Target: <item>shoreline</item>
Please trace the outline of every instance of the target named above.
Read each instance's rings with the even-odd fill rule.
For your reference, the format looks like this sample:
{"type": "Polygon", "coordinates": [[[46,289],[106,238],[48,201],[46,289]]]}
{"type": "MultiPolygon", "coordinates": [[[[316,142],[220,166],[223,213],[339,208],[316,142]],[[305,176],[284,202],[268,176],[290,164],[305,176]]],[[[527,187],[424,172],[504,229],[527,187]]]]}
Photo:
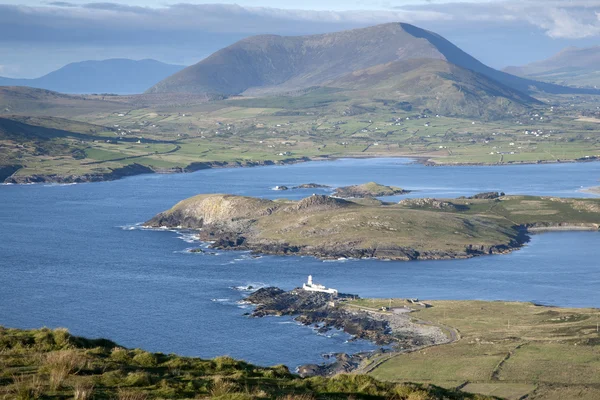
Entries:
{"type": "MultiPolygon", "coordinates": [[[[144,174],[168,174],[191,173],[206,169],[233,168],[248,168],[253,167],[290,165],[308,162],[333,161],[343,159],[370,159],[385,158],[410,159],[415,163],[430,167],[498,167],[520,165],[565,164],[600,162],[599,158],[548,161],[544,160],[532,161],[520,161],[496,163],[440,163],[433,161],[441,157],[404,154],[382,155],[383,154],[369,155],[351,154],[347,155],[308,157],[309,156],[279,160],[249,161],[205,161],[192,163],[185,167],[179,167],[167,169],[154,168],[136,163],[126,165],[120,168],[116,168],[107,173],[92,173],[77,175],[37,174],[21,176],[15,176],[23,166],[10,165],[0,166],[0,170],[13,170],[8,174],[0,174],[0,181],[4,184],[20,185],[29,184],[60,184],[106,182],[144,174]]],[[[593,191],[581,190],[586,193],[598,194],[593,191]]]]}

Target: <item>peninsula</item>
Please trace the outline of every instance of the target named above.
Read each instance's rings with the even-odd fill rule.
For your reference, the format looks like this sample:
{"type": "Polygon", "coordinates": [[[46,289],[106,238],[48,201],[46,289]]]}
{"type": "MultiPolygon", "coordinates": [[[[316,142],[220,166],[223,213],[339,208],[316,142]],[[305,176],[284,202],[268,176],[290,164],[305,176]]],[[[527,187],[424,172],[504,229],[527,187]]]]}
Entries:
{"type": "Polygon", "coordinates": [[[271,200],[223,194],[203,194],[185,200],[148,221],[144,226],[159,228],[179,228],[197,230],[200,240],[211,242],[214,248],[248,250],[259,253],[309,255],[324,258],[375,258],[397,260],[414,260],[468,258],[481,255],[506,253],[518,248],[529,240],[528,232],[543,230],[598,230],[600,226],[600,200],[526,196],[476,196],[459,199],[408,199],[397,203],[385,203],[375,199],[353,201],[321,195],[313,195],[299,201],[271,200]]]}

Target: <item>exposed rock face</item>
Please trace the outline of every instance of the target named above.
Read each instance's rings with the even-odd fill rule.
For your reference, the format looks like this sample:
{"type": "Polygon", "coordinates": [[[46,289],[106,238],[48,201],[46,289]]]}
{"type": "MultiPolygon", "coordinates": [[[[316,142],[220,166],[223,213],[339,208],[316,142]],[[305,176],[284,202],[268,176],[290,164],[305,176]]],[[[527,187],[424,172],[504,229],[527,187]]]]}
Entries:
{"type": "Polygon", "coordinates": [[[230,232],[239,232],[246,229],[251,220],[257,217],[270,214],[279,207],[273,201],[255,198],[219,194],[214,195],[201,195],[182,201],[170,210],[159,214],[145,224],[149,227],[178,227],[190,229],[199,229],[209,225],[214,229],[226,230],[230,232]]]}
{"type": "Polygon", "coordinates": [[[314,195],[301,200],[295,204],[294,209],[297,210],[319,210],[346,207],[354,204],[345,200],[323,195],[314,195]]]}
{"type": "Polygon", "coordinates": [[[446,201],[439,200],[431,198],[421,198],[417,199],[409,199],[401,200],[398,204],[408,207],[419,208],[430,208],[444,210],[455,210],[458,208],[453,203],[446,201]]]}
{"type": "Polygon", "coordinates": [[[339,294],[335,296],[326,293],[306,291],[302,289],[297,289],[287,292],[274,287],[261,289],[247,297],[247,301],[258,306],[250,316],[261,317],[272,315],[278,316],[287,315],[296,316],[296,320],[305,325],[317,325],[319,332],[326,332],[332,329],[340,329],[356,338],[371,340],[378,344],[390,344],[396,340],[391,336],[391,331],[386,321],[376,320],[365,313],[355,312],[349,312],[335,305],[335,301],[345,298],[358,298],[358,296],[345,294],[339,294]]]}
{"type": "Polygon", "coordinates": [[[333,195],[342,198],[354,198],[377,197],[399,195],[411,192],[398,187],[380,185],[374,182],[370,182],[365,184],[337,188],[333,195]]]}

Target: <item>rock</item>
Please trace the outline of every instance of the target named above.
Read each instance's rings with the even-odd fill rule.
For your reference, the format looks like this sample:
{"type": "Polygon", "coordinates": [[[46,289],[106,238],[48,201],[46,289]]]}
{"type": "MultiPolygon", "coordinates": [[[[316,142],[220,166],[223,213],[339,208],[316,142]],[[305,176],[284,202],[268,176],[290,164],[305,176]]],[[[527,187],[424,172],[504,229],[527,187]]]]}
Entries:
{"type": "Polygon", "coordinates": [[[307,184],[303,184],[293,187],[293,189],[304,189],[323,188],[330,188],[330,186],[313,183],[309,183],[307,184]]]}
{"type": "Polygon", "coordinates": [[[401,200],[398,204],[408,207],[421,208],[431,208],[443,210],[455,210],[458,208],[453,203],[446,201],[437,200],[432,198],[421,198],[417,199],[409,199],[401,200]]]}
{"type": "Polygon", "coordinates": [[[342,198],[355,198],[378,197],[398,195],[410,193],[410,191],[397,187],[380,185],[380,184],[374,182],[370,182],[365,184],[337,188],[333,195],[342,198]]]}
{"type": "Polygon", "coordinates": [[[286,186],[276,186],[274,189],[274,190],[279,191],[286,191],[290,189],[286,186]]]}

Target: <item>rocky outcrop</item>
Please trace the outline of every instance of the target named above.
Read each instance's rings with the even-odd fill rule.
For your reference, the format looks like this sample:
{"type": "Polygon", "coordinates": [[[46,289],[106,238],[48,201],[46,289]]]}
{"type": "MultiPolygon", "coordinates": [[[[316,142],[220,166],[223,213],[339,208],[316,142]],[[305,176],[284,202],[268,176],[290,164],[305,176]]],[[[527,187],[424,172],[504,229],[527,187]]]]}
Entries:
{"type": "Polygon", "coordinates": [[[457,210],[458,207],[454,204],[450,202],[431,198],[419,198],[417,199],[409,199],[401,200],[398,204],[403,206],[415,208],[429,208],[441,210],[457,210]]]}
{"type": "Polygon", "coordinates": [[[304,189],[323,188],[330,188],[330,186],[326,185],[319,184],[313,183],[309,183],[307,184],[303,184],[293,187],[293,189],[304,189]]]}
{"type": "Polygon", "coordinates": [[[374,182],[370,182],[365,184],[337,188],[334,193],[334,197],[347,198],[354,198],[377,197],[400,195],[410,193],[410,191],[398,187],[390,186],[385,186],[374,182]]]}
{"type": "Polygon", "coordinates": [[[373,319],[366,313],[348,311],[336,304],[340,299],[359,298],[355,295],[343,294],[334,295],[320,292],[311,292],[300,289],[295,289],[288,292],[272,287],[261,289],[247,297],[246,301],[257,306],[251,314],[252,317],[277,316],[289,315],[294,316],[296,321],[308,326],[315,326],[319,332],[324,333],[333,329],[340,329],[356,338],[370,340],[381,345],[393,343],[395,339],[391,334],[391,330],[386,321],[373,319]]]}
{"type": "MultiPolygon", "coordinates": [[[[212,232],[216,238],[223,239],[227,237],[246,230],[255,218],[270,214],[279,207],[275,202],[269,200],[239,196],[220,194],[201,195],[182,201],[169,210],[159,214],[144,224],[150,227],[179,227],[189,229],[198,229],[209,227],[205,234],[212,232]]],[[[236,238],[235,243],[240,243],[236,238]]]]}

